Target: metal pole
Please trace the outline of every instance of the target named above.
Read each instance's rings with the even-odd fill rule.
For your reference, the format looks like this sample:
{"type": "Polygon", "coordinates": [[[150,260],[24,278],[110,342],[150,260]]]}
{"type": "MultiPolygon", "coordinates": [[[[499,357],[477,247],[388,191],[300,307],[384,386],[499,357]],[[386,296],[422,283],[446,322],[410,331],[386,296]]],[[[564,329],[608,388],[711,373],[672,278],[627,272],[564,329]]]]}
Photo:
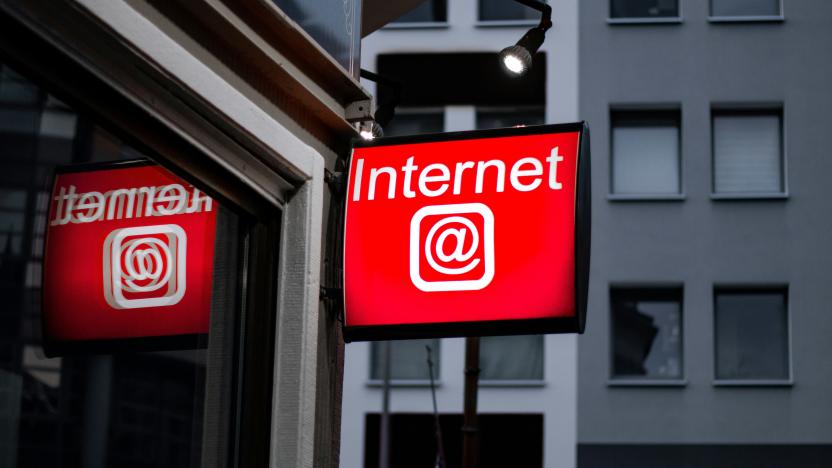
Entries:
{"type": "Polygon", "coordinates": [[[383,387],[382,409],[380,425],[379,456],[379,468],[389,468],[390,418],[389,410],[390,390],[391,360],[391,341],[385,341],[381,343],[382,347],[382,373],[383,387]]]}
{"type": "Polygon", "coordinates": [[[429,369],[430,385],[431,390],[433,407],[436,444],[437,446],[437,453],[435,465],[435,468],[445,468],[446,464],[439,416],[436,397],[433,370],[433,363],[431,357],[432,352],[431,347],[426,345],[427,355],[427,361],[429,369]]]}
{"type": "Polygon", "coordinates": [[[463,440],[462,468],[476,468],[478,464],[478,432],[477,409],[478,378],[480,373],[479,362],[479,351],[480,339],[476,337],[466,338],[465,362],[464,403],[464,418],[462,430],[463,440]]]}

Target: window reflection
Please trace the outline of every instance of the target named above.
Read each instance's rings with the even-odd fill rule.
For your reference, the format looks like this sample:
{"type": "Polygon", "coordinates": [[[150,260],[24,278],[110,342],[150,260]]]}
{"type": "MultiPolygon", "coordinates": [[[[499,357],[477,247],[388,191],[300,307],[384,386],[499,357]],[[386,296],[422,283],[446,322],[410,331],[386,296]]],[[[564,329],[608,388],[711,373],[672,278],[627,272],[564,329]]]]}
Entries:
{"type": "MultiPolygon", "coordinates": [[[[46,359],[40,345],[40,310],[42,257],[50,184],[55,167],[66,164],[133,159],[145,156],[5,65],[0,63],[0,295],[4,304],[0,308],[0,466],[37,467],[104,466],[133,467],[184,467],[201,465],[206,376],[208,372],[205,349],[102,355],[76,355],[46,359]]],[[[240,244],[238,216],[219,206],[216,241],[227,247],[216,250],[215,291],[220,288],[228,297],[236,298],[239,266],[234,248],[240,244]]],[[[232,317],[236,302],[225,299],[213,301],[212,313],[232,317]]]]}
{"type": "Polygon", "coordinates": [[[612,375],[617,378],[679,379],[683,377],[682,360],[682,291],[678,289],[616,289],[611,291],[612,313],[613,362],[612,375]]]}

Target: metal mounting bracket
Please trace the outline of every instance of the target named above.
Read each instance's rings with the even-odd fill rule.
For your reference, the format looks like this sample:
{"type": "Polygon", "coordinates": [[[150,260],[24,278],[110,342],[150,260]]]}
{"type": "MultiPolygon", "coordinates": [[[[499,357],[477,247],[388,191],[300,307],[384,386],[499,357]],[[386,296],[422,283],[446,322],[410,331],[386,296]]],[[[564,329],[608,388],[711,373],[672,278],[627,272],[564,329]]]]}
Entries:
{"type": "Polygon", "coordinates": [[[345,109],[345,120],[352,123],[374,120],[374,107],[372,99],[355,101],[348,104],[345,109]]]}
{"type": "Polygon", "coordinates": [[[325,181],[329,187],[334,193],[338,195],[342,195],[345,188],[346,180],[346,174],[342,171],[337,171],[333,172],[328,169],[325,169],[325,181]]]}

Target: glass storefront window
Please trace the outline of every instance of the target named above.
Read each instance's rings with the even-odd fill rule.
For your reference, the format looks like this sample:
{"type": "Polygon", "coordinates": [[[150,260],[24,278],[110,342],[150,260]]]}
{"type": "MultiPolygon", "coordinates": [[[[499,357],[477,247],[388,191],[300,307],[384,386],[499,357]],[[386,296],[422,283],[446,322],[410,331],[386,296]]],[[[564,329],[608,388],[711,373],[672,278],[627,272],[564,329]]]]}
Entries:
{"type": "Polygon", "coordinates": [[[221,440],[228,444],[230,421],[228,406],[235,376],[234,334],[242,309],[243,248],[247,229],[243,217],[214,199],[217,215],[210,325],[210,333],[188,349],[160,349],[152,351],[82,352],[47,358],[42,349],[41,316],[43,256],[52,177],[57,167],[77,163],[105,162],[150,158],[100,125],[91,116],[80,113],[6,65],[0,63],[0,296],[4,300],[0,312],[0,466],[19,467],[198,467],[206,457],[216,457],[217,446],[206,446],[205,440],[221,440]]]}

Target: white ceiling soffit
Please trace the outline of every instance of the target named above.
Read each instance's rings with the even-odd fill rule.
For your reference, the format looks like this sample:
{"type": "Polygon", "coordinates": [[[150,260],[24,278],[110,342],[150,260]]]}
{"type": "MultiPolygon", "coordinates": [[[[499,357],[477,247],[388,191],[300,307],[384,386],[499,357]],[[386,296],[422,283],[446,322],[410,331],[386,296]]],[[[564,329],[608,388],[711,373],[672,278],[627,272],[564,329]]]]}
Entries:
{"type": "Polygon", "coordinates": [[[400,17],[427,0],[363,0],[362,5],[362,37],[365,37],[374,31],[394,20],[400,17]]]}

